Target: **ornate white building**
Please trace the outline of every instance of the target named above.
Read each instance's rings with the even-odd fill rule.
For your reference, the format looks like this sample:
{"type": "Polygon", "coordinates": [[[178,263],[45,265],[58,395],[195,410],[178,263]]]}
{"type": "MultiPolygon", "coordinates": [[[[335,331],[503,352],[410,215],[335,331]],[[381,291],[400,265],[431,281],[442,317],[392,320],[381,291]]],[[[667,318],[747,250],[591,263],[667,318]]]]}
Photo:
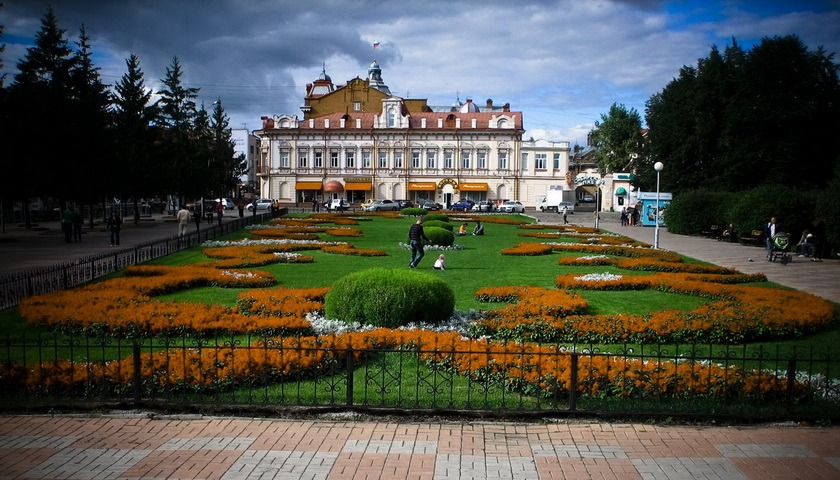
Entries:
{"type": "MultiPolygon", "coordinates": [[[[447,206],[462,198],[476,201],[514,199],[533,207],[545,194],[549,187],[558,185],[575,192],[574,177],[582,171],[570,172],[570,143],[539,140],[523,141],[523,112],[511,111],[509,104],[496,107],[490,99],[480,106],[470,99],[445,107],[428,107],[426,99],[405,99],[393,95],[383,81],[379,65],[374,60],[365,79],[356,78],[336,87],[325,71],[311,84],[307,85],[302,120],[295,115],[278,115],[262,118],[264,128],[254,132],[260,139],[256,171],[261,196],[289,205],[303,205],[318,199],[344,198],[355,204],[371,198],[409,199],[413,201],[430,199],[447,206]]],[[[571,198],[582,198],[582,192],[569,193],[571,198]]]]}

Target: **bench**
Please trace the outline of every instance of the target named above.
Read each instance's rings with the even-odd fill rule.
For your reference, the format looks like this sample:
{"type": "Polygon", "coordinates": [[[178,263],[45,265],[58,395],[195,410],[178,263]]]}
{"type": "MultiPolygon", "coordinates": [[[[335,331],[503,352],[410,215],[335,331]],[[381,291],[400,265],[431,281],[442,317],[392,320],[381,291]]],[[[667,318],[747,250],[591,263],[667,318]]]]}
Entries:
{"type": "Polygon", "coordinates": [[[756,245],[756,246],[760,245],[760,241],[763,236],[763,231],[757,229],[751,231],[749,235],[742,235],[740,238],[740,243],[744,245],[756,245]]]}
{"type": "Polygon", "coordinates": [[[719,239],[721,235],[723,229],[718,225],[711,225],[710,227],[701,230],[701,235],[707,237],[712,238],[719,239]]]}

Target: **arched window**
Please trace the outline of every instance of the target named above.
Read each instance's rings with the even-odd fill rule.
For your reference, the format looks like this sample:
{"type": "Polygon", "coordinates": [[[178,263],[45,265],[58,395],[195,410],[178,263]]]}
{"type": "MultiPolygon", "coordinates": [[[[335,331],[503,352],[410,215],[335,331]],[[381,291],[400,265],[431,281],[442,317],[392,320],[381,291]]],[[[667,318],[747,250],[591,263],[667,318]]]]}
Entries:
{"type": "Polygon", "coordinates": [[[388,109],[387,116],[387,127],[392,128],[396,126],[396,118],[397,114],[396,109],[395,107],[391,107],[388,109]]]}

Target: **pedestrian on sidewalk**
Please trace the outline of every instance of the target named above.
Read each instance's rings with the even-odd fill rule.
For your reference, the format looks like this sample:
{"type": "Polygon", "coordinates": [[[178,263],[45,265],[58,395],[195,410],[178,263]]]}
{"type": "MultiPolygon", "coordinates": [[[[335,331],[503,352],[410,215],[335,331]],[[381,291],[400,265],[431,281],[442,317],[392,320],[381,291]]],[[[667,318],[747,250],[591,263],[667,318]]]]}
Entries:
{"type": "Polygon", "coordinates": [[[73,213],[68,204],[62,214],[61,226],[63,234],[64,232],[65,243],[72,243],[72,237],[73,213]]]}
{"type": "Polygon", "coordinates": [[[183,205],[180,210],[177,212],[176,217],[178,221],[178,236],[183,236],[187,234],[187,230],[190,217],[190,213],[183,205]]]}
{"type": "Polygon", "coordinates": [[[73,211],[72,222],[72,227],[73,241],[76,243],[81,243],[81,233],[83,221],[82,215],[77,206],[73,211]]]}
{"type": "Polygon", "coordinates": [[[107,222],[106,227],[110,232],[110,240],[111,246],[120,246],[120,233],[122,220],[115,211],[112,211],[110,216],[107,222]]]}
{"type": "Polygon", "coordinates": [[[566,206],[564,205],[562,209],[562,214],[563,222],[564,224],[568,224],[567,216],[568,210],[566,206]]]}
{"type": "Polygon", "coordinates": [[[222,223],[224,211],[224,207],[222,203],[221,202],[217,202],[216,207],[216,211],[218,219],[218,224],[221,225],[222,223]]]}

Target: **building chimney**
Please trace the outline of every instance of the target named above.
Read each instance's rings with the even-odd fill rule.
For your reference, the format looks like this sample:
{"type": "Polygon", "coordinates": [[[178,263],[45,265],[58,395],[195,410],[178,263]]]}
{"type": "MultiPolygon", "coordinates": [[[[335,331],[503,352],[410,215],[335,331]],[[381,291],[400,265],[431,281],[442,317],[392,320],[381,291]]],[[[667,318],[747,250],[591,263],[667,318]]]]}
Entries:
{"type": "Polygon", "coordinates": [[[510,103],[505,103],[503,106],[503,111],[506,112],[510,112],[510,103]]]}
{"type": "Polygon", "coordinates": [[[487,99],[486,102],[486,108],[488,109],[492,109],[493,107],[493,100],[491,99],[487,99]]]}

